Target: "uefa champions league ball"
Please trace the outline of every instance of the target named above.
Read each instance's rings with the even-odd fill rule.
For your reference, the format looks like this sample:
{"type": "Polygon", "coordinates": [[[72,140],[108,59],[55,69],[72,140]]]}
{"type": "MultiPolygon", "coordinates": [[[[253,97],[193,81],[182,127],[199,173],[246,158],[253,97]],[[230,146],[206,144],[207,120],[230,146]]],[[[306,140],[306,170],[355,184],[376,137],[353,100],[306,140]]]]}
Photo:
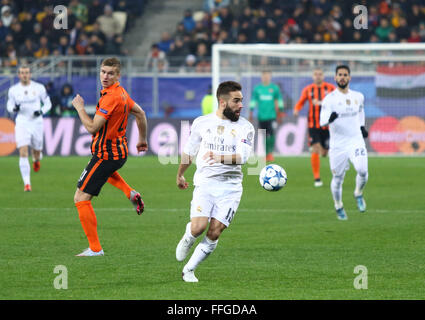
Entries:
{"type": "Polygon", "coordinates": [[[274,164],[269,164],[264,167],[260,172],[259,181],[261,185],[265,190],[270,191],[277,191],[286,185],[287,181],[287,175],[284,169],[278,165],[274,164]]]}

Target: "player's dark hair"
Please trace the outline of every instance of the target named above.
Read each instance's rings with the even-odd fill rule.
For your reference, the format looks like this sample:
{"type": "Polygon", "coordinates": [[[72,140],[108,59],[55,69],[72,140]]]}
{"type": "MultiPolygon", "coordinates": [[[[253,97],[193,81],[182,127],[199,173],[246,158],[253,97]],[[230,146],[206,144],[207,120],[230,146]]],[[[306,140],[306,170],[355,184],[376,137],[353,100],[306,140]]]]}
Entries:
{"type": "Polygon", "coordinates": [[[335,70],[335,74],[337,74],[340,68],[341,69],[345,69],[349,72],[347,73],[350,74],[350,69],[348,65],[338,65],[335,70]]]}
{"type": "Polygon", "coordinates": [[[114,57],[110,57],[112,58],[107,58],[103,60],[101,64],[102,66],[115,67],[120,75],[121,64],[120,60],[114,57]]]}
{"type": "Polygon", "coordinates": [[[241,85],[238,82],[232,81],[221,82],[217,90],[216,96],[218,100],[222,97],[226,95],[229,95],[230,92],[239,91],[243,90],[242,89],[241,85]]]}

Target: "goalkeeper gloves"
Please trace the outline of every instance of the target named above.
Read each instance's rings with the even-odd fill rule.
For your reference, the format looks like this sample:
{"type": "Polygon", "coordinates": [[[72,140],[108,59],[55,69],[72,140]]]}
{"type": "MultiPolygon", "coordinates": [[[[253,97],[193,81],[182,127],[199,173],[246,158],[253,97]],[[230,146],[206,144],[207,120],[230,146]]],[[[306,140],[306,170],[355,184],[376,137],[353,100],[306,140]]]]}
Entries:
{"type": "Polygon", "coordinates": [[[332,112],[329,118],[328,123],[332,123],[338,116],[339,115],[335,112],[332,112]]]}
{"type": "Polygon", "coordinates": [[[42,115],[42,111],[40,110],[36,110],[38,111],[34,111],[34,115],[33,113],[34,117],[38,117],[38,116],[42,115]]]}
{"type": "Polygon", "coordinates": [[[362,126],[360,127],[362,134],[363,138],[367,138],[368,136],[368,131],[364,128],[366,127],[362,126]]]}
{"type": "Polygon", "coordinates": [[[19,112],[20,110],[20,105],[16,104],[15,105],[14,109],[13,107],[13,112],[19,112]]]}

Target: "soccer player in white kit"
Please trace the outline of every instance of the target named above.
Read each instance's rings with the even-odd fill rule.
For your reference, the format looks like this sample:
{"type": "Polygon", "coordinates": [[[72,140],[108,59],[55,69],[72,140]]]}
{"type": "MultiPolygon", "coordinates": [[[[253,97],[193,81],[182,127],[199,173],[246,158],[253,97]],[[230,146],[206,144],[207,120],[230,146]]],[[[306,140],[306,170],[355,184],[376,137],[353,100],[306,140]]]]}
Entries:
{"type": "Polygon", "coordinates": [[[195,241],[208,227],[208,231],[196,248],[182,271],[183,280],[187,282],[198,282],[194,272],[198,265],[210,255],[216,247],[220,236],[224,229],[229,226],[238,208],[242,194],[242,182],[243,176],[241,167],[249,158],[254,140],[254,127],[249,121],[240,116],[243,98],[240,83],[228,81],[220,84],[217,90],[218,110],[214,113],[196,118],[192,124],[190,137],[184,148],[178,170],[176,183],[181,190],[189,187],[184,177],[184,173],[196,155],[196,171],[194,177],[194,189],[190,212],[191,221],[187,224],[185,233],[176,248],[176,259],[181,262],[186,258],[195,241]]]}
{"type": "Polygon", "coordinates": [[[40,83],[31,80],[31,72],[29,66],[23,65],[18,68],[18,76],[20,81],[9,89],[8,94],[7,109],[9,113],[16,112],[17,116],[15,120],[15,138],[17,147],[19,151],[19,166],[24,185],[24,191],[32,191],[30,177],[30,166],[28,158],[30,146],[32,148],[33,166],[34,171],[38,172],[40,168],[41,153],[43,145],[43,134],[44,132],[42,115],[48,112],[51,108],[51,102],[44,86],[40,83]]]}
{"type": "Polygon", "coordinates": [[[351,78],[349,66],[343,65],[339,65],[336,69],[335,80],[338,88],[326,96],[323,101],[320,116],[320,125],[325,126],[329,125],[330,138],[329,153],[330,166],[332,173],[331,190],[337,214],[337,218],[341,220],[347,220],[348,218],[343,206],[342,197],[342,186],[345,174],[349,167],[351,161],[357,173],[354,195],[359,211],[366,212],[366,205],[363,195],[363,190],[368,179],[368,163],[367,152],[364,140],[369,135],[365,128],[364,97],[362,93],[349,89],[349,83],[351,78]]]}

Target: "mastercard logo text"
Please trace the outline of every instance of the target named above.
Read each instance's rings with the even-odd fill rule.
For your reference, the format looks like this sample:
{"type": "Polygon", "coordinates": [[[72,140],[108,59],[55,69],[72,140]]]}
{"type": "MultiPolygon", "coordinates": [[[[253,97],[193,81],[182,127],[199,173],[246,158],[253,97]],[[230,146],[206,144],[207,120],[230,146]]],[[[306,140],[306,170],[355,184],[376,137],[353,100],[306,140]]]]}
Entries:
{"type": "Polygon", "coordinates": [[[11,154],[16,148],[14,129],[15,129],[15,125],[13,121],[9,119],[5,118],[0,118],[0,156],[5,156],[11,154]]]}
{"type": "Polygon", "coordinates": [[[395,153],[399,152],[407,154],[421,153],[425,151],[425,122],[423,119],[416,116],[409,116],[399,119],[392,117],[383,117],[376,120],[370,128],[369,142],[374,151],[381,153],[395,153]]]}

